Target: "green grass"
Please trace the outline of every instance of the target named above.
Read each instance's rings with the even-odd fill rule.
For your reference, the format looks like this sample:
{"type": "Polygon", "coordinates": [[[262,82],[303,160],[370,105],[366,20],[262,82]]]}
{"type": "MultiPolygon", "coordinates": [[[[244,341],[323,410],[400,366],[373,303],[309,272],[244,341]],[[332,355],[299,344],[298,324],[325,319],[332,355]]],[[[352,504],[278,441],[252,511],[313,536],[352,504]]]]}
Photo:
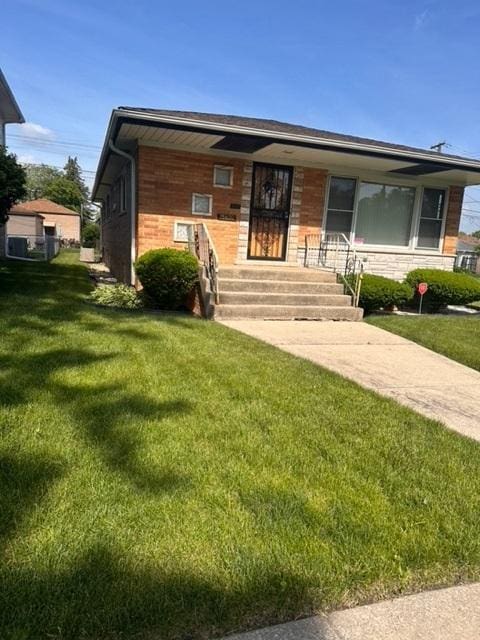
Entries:
{"type": "Polygon", "coordinates": [[[418,343],[432,350],[444,355],[465,365],[480,371],[480,316],[437,316],[422,315],[421,317],[409,316],[371,316],[367,318],[368,322],[418,343]]]}
{"type": "Polygon", "coordinates": [[[74,639],[205,638],[404,592],[480,578],[480,446],[318,367],[216,324],[182,316],[153,315],[96,309],[83,302],[90,286],[75,254],[69,251],[50,264],[0,263],[0,633],[1,640],[74,639]]]}

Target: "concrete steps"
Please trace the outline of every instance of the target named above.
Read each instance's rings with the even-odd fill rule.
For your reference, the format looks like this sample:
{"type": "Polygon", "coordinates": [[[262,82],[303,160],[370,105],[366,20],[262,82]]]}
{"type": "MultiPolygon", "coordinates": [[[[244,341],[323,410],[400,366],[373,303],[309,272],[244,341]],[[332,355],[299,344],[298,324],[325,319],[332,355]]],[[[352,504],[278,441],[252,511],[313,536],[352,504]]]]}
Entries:
{"type": "Polygon", "coordinates": [[[218,276],[220,297],[219,302],[215,307],[214,317],[218,319],[264,319],[361,320],[362,310],[351,306],[351,297],[343,293],[343,285],[337,283],[336,275],[331,272],[299,267],[243,266],[221,267],[218,276]]]}
{"type": "Polygon", "coordinates": [[[283,306],[277,305],[237,305],[219,304],[215,310],[215,319],[258,319],[271,320],[275,319],[288,320],[343,320],[354,321],[361,320],[363,314],[361,309],[350,306],[305,306],[287,305],[283,306]]]}

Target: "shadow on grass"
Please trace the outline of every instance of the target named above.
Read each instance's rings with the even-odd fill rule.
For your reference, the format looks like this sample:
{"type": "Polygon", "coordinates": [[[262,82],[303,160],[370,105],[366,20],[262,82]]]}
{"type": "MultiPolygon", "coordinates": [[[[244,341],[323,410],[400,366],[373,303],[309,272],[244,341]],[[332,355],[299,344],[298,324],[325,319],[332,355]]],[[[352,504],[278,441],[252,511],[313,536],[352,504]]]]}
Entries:
{"type": "Polygon", "coordinates": [[[68,571],[61,574],[32,572],[25,570],[4,571],[0,575],[0,626],[3,640],[46,637],[65,640],[83,638],[108,639],[130,639],[161,638],[165,640],[212,637],[243,628],[285,620],[300,612],[311,612],[315,590],[308,580],[268,566],[257,566],[244,582],[238,582],[237,587],[226,588],[218,581],[205,579],[198,575],[187,574],[180,569],[174,573],[158,568],[154,570],[131,564],[115,550],[103,545],[98,545],[76,560],[68,571]]]}
{"type": "Polygon", "coordinates": [[[144,421],[142,429],[157,429],[159,422],[170,416],[174,416],[191,411],[192,407],[191,403],[185,400],[153,401],[142,396],[124,393],[117,385],[89,386],[85,385],[72,387],[56,384],[54,391],[58,400],[68,409],[80,431],[81,436],[100,453],[102,460],[110,470],[121,474],[138,489],[153,492],[165,492],[187,487],[189,483],[186,476],[153,467],[145,463],[142,459],[143,439],[138,420],[144,421]]]}
{"type": "Polygon", "coordinates": [[[151,400],[141,395],[126,392],[118,385],[81,385],[67,386],[52,376],[59,371],[77,369],[115,358],[116,354],[94,354],[84,350],[57,349],[28,355],[13,355],[0,358],[0,369],[4,375],[0,385],[0,406],[14,406],[34,400],[38,393],[50,393],[59,409],[70,416],[83,439],[98,451],[103,461],[110,470],[120,473],[137,488],[153,492],[171,490],[188,484],[186,478],[160,470],[144,463],[141,458],[143,439],[139,424],[141,420],[144,428],[157,428],[159,422],[171,415],[177,415],[191,410],[191,402],[182,399],[162,401],[151,400]]]}
{"type": "Polygon", "coordinates": [[[63,474],[63,469],[60,463],[41,455],[24,455],[0,454],[0,542],[4,542],[13,535],[33,506],[39,503],[53,482],[59,479],[63,474]]]}

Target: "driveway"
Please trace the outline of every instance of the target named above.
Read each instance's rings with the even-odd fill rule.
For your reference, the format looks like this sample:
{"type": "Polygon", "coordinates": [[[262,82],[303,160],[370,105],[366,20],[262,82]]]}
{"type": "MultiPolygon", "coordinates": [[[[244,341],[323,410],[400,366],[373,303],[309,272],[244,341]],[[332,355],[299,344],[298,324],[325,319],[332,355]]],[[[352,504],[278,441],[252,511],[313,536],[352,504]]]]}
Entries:
{"type": "Polygon", "coordinates": [[[307,359],[349,378],[367,388],[394,399],[429,418],[436,419],[455,431],[480,441],[480,373],[401,337],[362,322],[307,321],[276,321],[224,320],[222,324],[276,346],[285,351],[307,359]]]}

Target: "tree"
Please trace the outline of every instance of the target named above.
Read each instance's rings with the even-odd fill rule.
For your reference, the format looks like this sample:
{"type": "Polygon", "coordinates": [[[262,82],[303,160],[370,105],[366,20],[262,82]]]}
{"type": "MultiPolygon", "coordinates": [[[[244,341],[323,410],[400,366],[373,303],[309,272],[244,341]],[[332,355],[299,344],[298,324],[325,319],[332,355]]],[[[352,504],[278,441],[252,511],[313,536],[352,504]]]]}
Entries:
{"type": "Polygon", "coordinates": [[[62,173],[59,169],[45,164],[36,165],[32,164],[26,164],[24,166],[26,173],[26,199],[35,199],[45,197],[45,192],[49,184],[54,180],[61,177],[62,173]]]}
{"type": "Polygon", "coordinates": [[[78,185],[74,182],[62,176],[60,176],[51,181],[44,192],[45,197],[57,203],[73,209],[80,212],[83,201],[83,196],[78,185]]]}
{"type": "Polygon", "coordinates": [[[25,169],[18,163],[15,155],[8,153],[4,147],[0,145],[0,224],[4,224],[8,219],[8,213],[13,205],[25,197],[26,193],[25,185],[26,181],[25,169]]]}
{"type": "Polygon", "coordinates": [[[480,230],[478,230],[473,232],[472,231],[471,236],[480,240],[480,230]]]}
{"type": "Polygon", "coordinates": [[[76,184],[79,188],[82,194],[84,201],[84,205],[89,200],[90,196],[89,190],[83,179],[81,175],[81,169],[76,156],[73,158],[69,156],[66,163],[64,167],[64,177],[70,180],[76,184]]]}
{"type": "Polygon", "coordinates": [[[94,248],[97,242],[100,237],[100,228],[98,224],[93,223],[89,223],[84,226],[82,233],[82,246],[88,248],[94,248]]]}

